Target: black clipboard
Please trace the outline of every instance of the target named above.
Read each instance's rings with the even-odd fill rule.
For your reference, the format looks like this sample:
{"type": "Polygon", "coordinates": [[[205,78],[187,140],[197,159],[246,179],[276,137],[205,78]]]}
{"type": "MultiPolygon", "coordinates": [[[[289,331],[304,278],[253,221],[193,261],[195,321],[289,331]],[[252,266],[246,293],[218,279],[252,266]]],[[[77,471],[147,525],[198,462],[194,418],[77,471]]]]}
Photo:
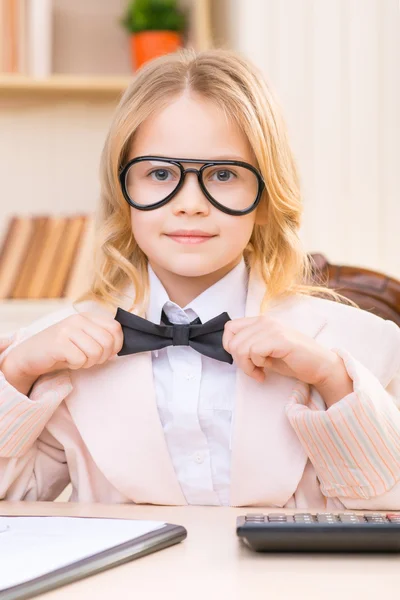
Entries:
{"type": "Polygon", "coordinates": [[[25,600],[54,589],[68,584],[157,551],[178,543],[184,540],[187,536],[187,531],[183,526],[166,523],[163,527],[97,553],[25,582],[0,591],[0,600],[25,600]]]}

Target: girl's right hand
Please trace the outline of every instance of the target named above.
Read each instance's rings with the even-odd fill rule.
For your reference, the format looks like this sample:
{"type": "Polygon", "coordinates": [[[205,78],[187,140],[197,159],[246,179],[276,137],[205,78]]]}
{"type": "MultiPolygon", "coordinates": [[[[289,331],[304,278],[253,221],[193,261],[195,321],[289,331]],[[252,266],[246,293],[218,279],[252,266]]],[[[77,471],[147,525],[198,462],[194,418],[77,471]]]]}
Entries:
{"type": "Polygon", "coordinates": [[[72,315],[39,332],[12,348],[4,360],[1,369],[7,381],[22,392],[26,394],[39,376],[48,373],[62,369],[86,369],[98,364],[103,364],[118,353],[121,349],[123,344],[123,335],[121,325],[111,317],[86,312],[72,315]]]}

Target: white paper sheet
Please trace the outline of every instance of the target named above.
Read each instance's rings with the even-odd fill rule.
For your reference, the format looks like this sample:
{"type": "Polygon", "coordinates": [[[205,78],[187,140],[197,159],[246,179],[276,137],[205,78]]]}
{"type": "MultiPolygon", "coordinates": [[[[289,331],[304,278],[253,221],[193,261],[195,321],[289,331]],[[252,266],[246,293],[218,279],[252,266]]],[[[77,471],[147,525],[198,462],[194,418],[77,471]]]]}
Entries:
{"type": "Polygon", "coordinates": [[[164,527],[166,523],[151,521],[88,518],[56,517],[0,517],[0,591],[35,578],[39,576],[140,536],[164,527]]]}

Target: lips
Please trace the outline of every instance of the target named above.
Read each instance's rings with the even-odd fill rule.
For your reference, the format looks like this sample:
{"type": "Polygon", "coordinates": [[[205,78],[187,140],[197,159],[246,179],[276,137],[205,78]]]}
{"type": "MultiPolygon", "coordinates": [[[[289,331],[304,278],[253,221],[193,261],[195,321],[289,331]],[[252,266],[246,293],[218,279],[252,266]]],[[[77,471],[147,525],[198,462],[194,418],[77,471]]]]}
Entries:
{"type": "Polygon", "coordinates": [[[165,234],[171,237],[186,237],[184,238],[193,237],[197,237],[195,238],[204,237],[214,237],[214,234],[209,233],[202,230],[177,230],[167,234],[165,234]]]}
{"type": "Polygon", "coordinates": [[[204,243],[216,236],[210,233],[200,230],[179,230],[165,235],[177,243],[191,245],[204,243]]]}

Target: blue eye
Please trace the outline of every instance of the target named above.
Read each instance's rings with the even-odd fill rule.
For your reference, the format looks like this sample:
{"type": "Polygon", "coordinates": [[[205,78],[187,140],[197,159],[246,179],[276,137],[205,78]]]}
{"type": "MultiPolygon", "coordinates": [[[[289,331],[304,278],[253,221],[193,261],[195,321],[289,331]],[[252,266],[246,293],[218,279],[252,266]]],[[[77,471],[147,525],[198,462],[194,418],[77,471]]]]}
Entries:
{"type": "Polygon", "coordinates": [[[166,169],[157,169],[152,171],[149,174],[149,176],[155,175],[156,177],[156,181],[162,181],[160,182],[167,181],[168,175],[172,173],[166,169]]]}
{"type": "Polygon", "coordinates": [[[219,169],[213,173],[210,179],[212,178],[213,180],[221,183],[230,182],[236,177],[235,172],[234,174],[231,170],[225,169],[219,169]],[[218,179],[214,179],[214,175],[216,175],[218,179]]]}

